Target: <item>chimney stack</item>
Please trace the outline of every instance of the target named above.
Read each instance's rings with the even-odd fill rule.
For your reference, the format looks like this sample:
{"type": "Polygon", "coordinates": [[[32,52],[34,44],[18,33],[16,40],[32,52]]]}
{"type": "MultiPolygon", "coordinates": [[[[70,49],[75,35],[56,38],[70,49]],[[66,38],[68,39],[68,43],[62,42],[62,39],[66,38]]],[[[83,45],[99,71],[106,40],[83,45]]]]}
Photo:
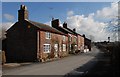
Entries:
{"type": "Polygon", "coordinates": [[[63,24],[64,29],[65,28],[67,28],[67,23],[65,21],[63,24]]]}
{"type": "Polygon", "coordinates": [[[54,17],[52,17],[52,22],[54,19],[54,17]]]}
{"type": "Polygon", "coordinates": [[[51,27],[58,28],[60,24],[59,23],[59,19],[52,19],[51,25],[53,26],[51,27]]]}
{"type": "Polygon", "coordinates": [[[85,38],[85,34],[81,35],[85,38]]]}
{"type": "Polygon", "coordinates": [[[25,5],[21,5],[20,8],[20,10],[18,10],[18,21],[22,21],[26,19],[28,19],[28,11],[26,6],[25,5]]]}

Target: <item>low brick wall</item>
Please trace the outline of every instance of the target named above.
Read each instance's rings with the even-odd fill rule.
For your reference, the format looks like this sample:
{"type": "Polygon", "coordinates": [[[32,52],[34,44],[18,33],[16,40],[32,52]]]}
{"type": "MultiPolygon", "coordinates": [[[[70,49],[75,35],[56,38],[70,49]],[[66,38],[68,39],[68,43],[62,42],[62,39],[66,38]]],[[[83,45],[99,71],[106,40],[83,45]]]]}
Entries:
{"type": "Polygon", "coordinates": [[[5,64],[6,60],[5,51],[1,51],[3,52],[0,52],[0,62],[2,62],[2,64],[5,64]]]}

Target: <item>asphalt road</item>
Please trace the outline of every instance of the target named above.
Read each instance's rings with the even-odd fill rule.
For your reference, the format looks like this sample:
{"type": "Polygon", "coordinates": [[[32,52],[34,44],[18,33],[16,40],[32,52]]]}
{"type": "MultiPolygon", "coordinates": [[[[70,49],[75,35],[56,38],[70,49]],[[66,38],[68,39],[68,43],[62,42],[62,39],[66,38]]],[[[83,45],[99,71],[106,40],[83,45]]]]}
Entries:
{"type": "Polygon", "coordinates": [[[71,72],[72,72],[79,67],[83,67],[86,63],[87,64],[89,65],[85,68],[81,68],[81,73],[86,71],[89,70],[90,67],[93,66],[94,63],[91,61],[97,57],[95,56],[99,56],[98,54],[100,53],[99,50],[95,49],[97,48],[92,48],[94,49],[90,52],[86,53],[82,53],[78,55],[75,55],[69,56],[59,60],[45,63],[34,63],[30,65],[26,66],[20,67],[13,69],[4,70],[4,67],[3,70],[3,75],[65,75],[71,72]]]}

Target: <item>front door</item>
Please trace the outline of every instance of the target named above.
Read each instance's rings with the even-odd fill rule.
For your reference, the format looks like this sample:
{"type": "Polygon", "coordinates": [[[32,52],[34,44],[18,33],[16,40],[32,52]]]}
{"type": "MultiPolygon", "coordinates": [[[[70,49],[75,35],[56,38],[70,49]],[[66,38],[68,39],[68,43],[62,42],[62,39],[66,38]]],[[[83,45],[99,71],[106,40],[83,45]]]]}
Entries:
{"type": "Polygon", "coordinates": [[[58,44],[55,44],[54,46],[55,52],[54,53],[55,57],[58,57],[58,44]]]}

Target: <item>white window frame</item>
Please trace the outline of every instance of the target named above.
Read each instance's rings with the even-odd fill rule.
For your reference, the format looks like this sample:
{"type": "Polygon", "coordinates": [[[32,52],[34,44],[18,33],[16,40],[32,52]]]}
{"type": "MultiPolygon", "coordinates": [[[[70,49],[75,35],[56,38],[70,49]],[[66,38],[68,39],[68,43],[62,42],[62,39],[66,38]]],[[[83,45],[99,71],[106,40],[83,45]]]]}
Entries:
{"type": "Polygon", "coordinates": [[[67,34],[69,35],[69,41],[72,41],[72,35],[71,34],[67,34]]]}
{"type": "Polygon", "coordinates": [[[74,42],[77,42],[77,38],[75,36],[74,38],[74,42]]]}
{"type": "Polygon", "coordinates": [[[44,53],[50,53],[51,51],[51,45],[49,44],[44,44],[43,47],[44,53]]]}
{"type": "Polygon", "coordinates": [[[46,32],[45,35],[46,35],[46,39],[51,39],[51,33],[50,32],[46,32]]]}
{"type": "Polygon", "coordinates": [[[63,35],[63,41],[66,41],[66,36],[63,35]]]}

